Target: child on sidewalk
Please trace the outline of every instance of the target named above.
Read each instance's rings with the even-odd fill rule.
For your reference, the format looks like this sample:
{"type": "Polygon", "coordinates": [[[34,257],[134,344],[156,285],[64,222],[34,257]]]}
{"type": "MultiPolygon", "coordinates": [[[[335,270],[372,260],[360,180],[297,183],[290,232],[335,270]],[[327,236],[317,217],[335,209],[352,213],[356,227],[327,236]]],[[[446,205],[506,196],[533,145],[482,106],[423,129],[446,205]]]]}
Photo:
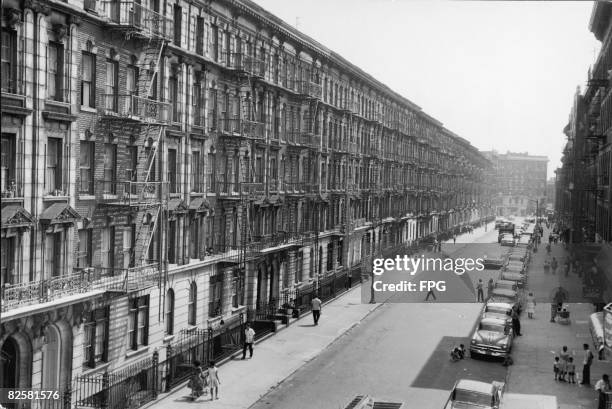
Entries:
{"type": "Polygon", "coordinates": [[[554,359],[553,369],[555,378],[555,381],[559,380],[560,366],[559,358],[557,355],[554,359]]]}
{"type": "Polygon", "coordinates": [[[574,384],[576,383],[575,378],[575,365],[573,361],[573,357],[570,357],[568,361],[567,368],[568,379],[568,383],[572,383],[574,384]]]}

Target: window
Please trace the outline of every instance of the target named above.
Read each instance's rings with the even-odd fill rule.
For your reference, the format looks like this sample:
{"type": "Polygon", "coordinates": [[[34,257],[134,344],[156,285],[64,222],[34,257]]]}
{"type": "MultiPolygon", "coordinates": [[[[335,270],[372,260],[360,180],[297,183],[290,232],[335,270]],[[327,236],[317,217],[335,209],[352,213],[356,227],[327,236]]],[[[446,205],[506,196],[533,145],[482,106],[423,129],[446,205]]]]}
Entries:
{"type": "MultiPolygon", "coordinates": [[[[138,95],[137,83],[138,79],[138,68],[130,65],[126,69],[126,91],[127,95],[134,96],[138,95]]],[[[133,115],[138,115],[138,110],[137,101],[131,98],[126,101],[127,105],[125,109],[126,109],[126,113],[129,113],[133,115]]]]}
{"type": "Polygon", "coordinates": [[[15,195],[17,194],[16,189],[16,182],[15,178],[16,174],[16,138],[15,134],[1,133],[1,148],[0,153],[1,157],[0,170],[0,183],[2,193],[11,191],[15,195]]]}
{"type": "Polygon", "coordinates": [[[173,69],[170,76],[168,80],[168,99],[171,104],[172,108],[172,122],[180,122],[178,94],[178,80],[176,76],[176,71],[173,69]]]}
{"type": "Polygon", "coordinates": [[[127,161],[128,168],[126,169],[127,175],[128,180],[133,182],[137,181],[137,173],[138,151],[138,146],[127,146],[128,156],[128,163],[127,161]]]}
{"type": "Polygon", "coordinates": [[[130,300],[130,308],[128,316],[128,345],[132,350],[136,350],[140,347],[148,345],[149,307],[149,295],[145,295],[145,296],[134,298],[130,300]]]}
{"type": "Polygon", "coordinates": [[[78,246],[77,263],[77,268],[81,269],[92,266],[92,230],[88,229],[82,229],[78,231],[79,242],[78,246]]]}
{"type": "Polygon", "coordinates": [[[333,243],[329,243],[327,246],[327,271],[329,271],[333,270],[333,247],[333,243]]]}
{"type": "Polygon", "coordinates": [[[201,17],[197,17],[196,30],[196,53],[200,55],[203,55],[204,33],[204,18],[201,17]]]}
{"type": "Polygon", "coordinates": [[[80,141],[80,175],[79,192],[81,193],[94,194],[93,186],[94,187],[93,181],[94,171],[94,142],[86,141],[80,141]]]}
{"type": "Polygon", "coordinates": [[[189,255],[191,259],[197,259],[200,257],[199,252],[200,236],[199,238],[200,226],[200,217],[194,217],[191,222],[190,226],[189,243],[189,255]]]}
{"type": "Polygon", "coordinates": [[[215,172],[216,166],[215,161],[215,157],[214,153],[209,153],[208,155],[207,166],[207,188],[208,192],[215,192],[215,172]]]}
{"type": "Polygon", "coordinates": [[[118,62],[111,60],[107,60],[106,65],[106,73],[105,96],[104,94],[105,102],[105,108],[112,111],[117,111],[118,103],[117,104],[118,94],[118,62]]]}
{"type": "Polygon", "coordinates": [[[17,284],[17,278],[15,275],[14,263],[15,259],[15,237],[10,237],[8,238],[2,238],[1,241],[0,266],[0,286],[3,286],[5,284],[17,284]]]}
{"type": "Polygon", "coordinates": [[[207,253],[208,252],[212,252],[214,248],[214,229],[213,231],[214,223],[214,219],[211,217],[207,217],[206,220],[206,234],[205,238],[206,242],[205,244],[207,253]]]}
{"type": "Polygon", "coordinates": [[[221,307],[222,307],[221,301],[222,299],[222,288],[223,280],[222,282],[223,274],[212,276],[210,278],[210,292],[209,296],[211,300],[209,304],[209,317],[215,317],[221,315],[222,311],[221,307]]]}
{"type": "Polygon", "coordinates": [[[109,307],[103,307],[87,313],[85,317],[83,346],[84,366],[91,368],[95,368],[98,363],[108,361],[109,317],[109,307]]]}
{"type": "Polygon", "coordinates": [[[166,309],[165,317],[166,321],[166,335],[173,335],[174,323],[174,306],[175,302],[173,289],[169,289],[167,292],[165,303],[166,302],[165,310],[166,309]]]}
{"type": "Polygon", "coordinates": [[[181,45],[181,35],[182,31],[181,27],[182,21],[182,8],[179,6],[175,4],[174,7],[174,44],[180,47],[181,45]]]}
{"type": "Polygon", "coordinates": [[[176,149],[168,149],[168,179],[170,187],[170,193],[178,193],[177,184],[177,153],[176,149]]]}
{"type": "Polygon", "coordinates": [[[63,257],[62,250],[62,232],[57,232],[59,233],[47,234],[47,238],[45,251],[46,253],[45,255],[47,272],[46,273],[47,277],[58,277],[62,275],[62,261],[63,257]]]}
{"type": "Polygon", "coordinates": [[[101,248],[101,253],[102,267],[107,269],[114,268],[114,261],[115,239],[115,226],[110,226],[102,229],[101,248]]]}
{"type": "MultiPolygon", "coordinates": [[[[303,252],[299,251],[296,256],[296,273],[294,279],[295,283],[298,283],[302,281],[303,269],[303,252]]],[[[284,286],[289,287],[290,283],[288,283],[284,286]]]]}
{"type": "Polygon", "coordinates": [[[202,84],[200,79],[201,75],[198,75],[194,84],[192,88],[192,106],[194,118],[194,126],[204,126],[204,117],[202,114],[205,105],[203,100],[202,102],[202,84]]]}
{"type": "Polygon", "coordinates": [[[82,52],[81,77],[81,106],[95,108],[95,80],[96,76],[95,71],[95,55],[87,52],[82,52]]]}
{"type": "Polygon", "coordinates": [[[244,289],[245,275],[244,271],[235,271],[232,284],[232,304],[234,308],[236,308],[244,304],[244,289]]]}
{"type": "Polygon", "coordinates": [[[104,193],[112,194],[116,194],[116,169],[117,165],[116,161],[117,151],[117,145],[110,143],[105,143],[104,148],[105,148],[104,161],[104,193]]]}
{"type": "Polygon", "coordinates": [[[191,157],[191,192],[202,192],[201,170],[200,151],[193,151],[191,157]]]}
{"type": "Polygon", "coordinates": [[[17,92],[17,63],[16,40],[17,38],[16,31],[7,29],[2,29],[1,44],[1,88],[2,92],[6,92],[13,93],[17,92]]]}
{"type": "Polygon", "coordinates": [[[174,220],[169,222],[168,235],[168,261],[171,265],[176,263],[176,224],[178,223],[174,220]]]}
{"type": "Polygon", "coordinates": [[[45,182],[46,184],[46,193],[55,194],[57,190],[61,190],[62,186],[62,139],[58,138],[48,138],[47,145],[47,153],[46,178],[45,182]]]}
{"type": "Polygon", "coordinates": [[[196,326],[197,299],[197,285],[195,282],[191,282],[189,290],[188,313],[188,325],[196,326]]]}
{"type": "Polygon", "coordinates": [[[63,101],[63,81],[64,59],[64,46],[60,43],[51,42],[48,44],[47,67],[47,99],[59,101],[63,101]]]}
{"type": "Polygon", "coordinates": [[[338,265],[342,265],[343,251],[343,242],[341,239],[338,243],[337,250],[337,259],[338,265]]]}

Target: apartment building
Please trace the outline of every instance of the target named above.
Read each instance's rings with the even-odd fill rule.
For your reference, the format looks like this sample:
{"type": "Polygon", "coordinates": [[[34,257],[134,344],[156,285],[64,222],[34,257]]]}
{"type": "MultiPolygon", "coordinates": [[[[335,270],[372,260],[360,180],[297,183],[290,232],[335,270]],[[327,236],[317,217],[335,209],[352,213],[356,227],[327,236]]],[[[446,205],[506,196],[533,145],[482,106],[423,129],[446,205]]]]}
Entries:
{"type": "MultiPolygon", "coordinates": [[[[464,139],[452,133],[414,104],[322,45],[314,41],[248,0],[194,1],[5,0],[2,4],[2,252],[1,387],[55,389],[74,395],[70,385],[75,378],[107,380],[110,374],[148,359],[162,360],[187,331],[223,331],[247,320],[271,320],[283,304],[299,305],[307,291],[329,291],[322,283],[358,282],[361,263],[369,255],[445,232],[491,215],[489,185],[483,182],[491,163],[464,139]]],[[[88,405],[97,399],[92,389],[88,405]]]]}
{"type": "Polygon", "coordinates": [[[494,185],[493,198],[496,216],[525,216],[536,213],[538,209],[543,212],[546,207],[546,187],[548,158],[544,156],[530,155],[526,152],[522,153],[507,152],[503,154],[495,151],[482,152],[493,164],[493,175],[494,185]]]}

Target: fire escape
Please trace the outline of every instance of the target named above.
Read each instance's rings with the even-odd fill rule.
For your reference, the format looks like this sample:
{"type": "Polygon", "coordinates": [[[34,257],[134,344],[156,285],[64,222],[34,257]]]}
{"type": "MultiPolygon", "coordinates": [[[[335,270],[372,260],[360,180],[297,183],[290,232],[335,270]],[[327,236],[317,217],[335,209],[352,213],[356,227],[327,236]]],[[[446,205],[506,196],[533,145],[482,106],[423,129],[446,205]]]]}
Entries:
{"type": "Polygon", "coordinates": [[[150,247],[155,233],[164,231],[164,221],[168,200],[168,187],[159,170],[159,151],[163,141],[169,113],[169,104],[158,100],[159,74],[163,50],[173,33],[172,21],[156,11],[151,10],[134,1],[120,2],[104,2],[108,18],[107,28],[112,35],[116,33],[128,40],[135,40],[141,52],[137,63],[138,73],[124,93],[103,95],[104,105],[100,118],[100,127],[108,134],[118,134],[136,147],[136,159],[132,158],[132,170],[119,170],[115,180],[104,180],[96,189],[97,202],[108,214],[127,213],[132,226],[131,245],[129,252],[129,267],[118,270],[114,268],[114,276],[119,270],[122,281],[115,289],[121,293],[137,291],[166,282],[167,262],[161,233],[158,237],[157,257],[150,247]]]}

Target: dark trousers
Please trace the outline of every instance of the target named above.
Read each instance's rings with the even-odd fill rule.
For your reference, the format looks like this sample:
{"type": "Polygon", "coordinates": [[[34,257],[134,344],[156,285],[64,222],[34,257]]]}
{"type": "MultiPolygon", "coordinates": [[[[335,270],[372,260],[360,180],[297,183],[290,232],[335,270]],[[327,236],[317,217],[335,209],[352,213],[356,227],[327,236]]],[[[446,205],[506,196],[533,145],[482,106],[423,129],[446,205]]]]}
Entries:
{"type": "Polygon", "coordinates": [[[247,349],[248,347],[250,354],[251,359],[253,355],[253,343],[249,343],[245,342],[243,346],[243,360],[246,356],[247,349]]]}
{"type": "Polygon", "coordinates": [[[479,302],[483,302],[484,300],[484,298],[483,289],[481,289],[479,288],[477,293],[478,301],[479,302]]]}
{"type": "Polygon", "coordinates": [[[518,319],[512,319],[512,324],[513,330],[515,335],[521,335],[521,327],[520,320],[518,319]]]}
{"type": "Polygon", "coordinates": [[[583,366],[582,375],[582,384],[590,384],[590,365],[585,365],[583,366]]]}
{"type": "Polygon", "coordinates": [[[320,310],[312,310],[313,317],[315,325],[317,325],[320,317],[320,310]]]}
{"type": "Polygon", "coordinates": [[[432,296],[435,301],[437,299],[434,292],[432,291],[434,290],[429,290],[426,296],[425,302],[426,301],[428,301],[430,296],[432,296]]]}

